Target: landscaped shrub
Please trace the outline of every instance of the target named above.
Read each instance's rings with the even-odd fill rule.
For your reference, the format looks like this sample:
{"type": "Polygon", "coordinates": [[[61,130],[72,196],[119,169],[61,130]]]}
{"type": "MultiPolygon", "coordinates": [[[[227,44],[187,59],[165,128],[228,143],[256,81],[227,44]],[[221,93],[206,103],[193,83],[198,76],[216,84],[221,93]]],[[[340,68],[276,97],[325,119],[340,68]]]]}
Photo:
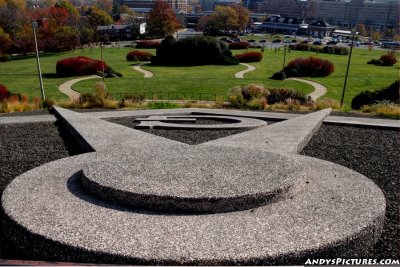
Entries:
{"type": "Polygon", "coordinates": [[[238,54],[234,56],[240,61],[238,62],[260,62],[262,59],[263,54],[260,52],[245,52],[247,53],[238,54]]]}
{"type": "Polygon", "coordinates": [[[315,52],[332,54],[343,55],[348,55],[350,50],[346,47],[338,46],[322,46],[312,45],[303,43],[299,43],[297,44],[289,45],[290,50],[305,51],[311,51],[315,52]]]}
{"type": "Polygon", "coordinates": [[[73,57],[67,58],[57,61],[56,68],[56,72],[58,76],[63,77],[80,76],[89,75],[93,75],[93,74],[102,76],[103,71],[104,67],[104,71],[105,77],[116,77],[114,76],[122,77],[122,74],[116,72],[109,66],[104,62],[99,60],[93,59],[83,56],[79,56],[77,57],[73,57]]]}
{"type": "Polygon", "coordinates": [[[396,103],[400,103],[399,88],[399,79],[389,86],[390,87],[380,89],[376,91],[363,91],[357,95],[352,99],[351,108],[357,110],[361,108],[365,105],[368,105],[373,104],[379,101],[388,101],[396,103]]]}
{"type": "Polygon", "coordinates": [[[285,67],[284,71],[287,78],[292,77],[325,77],[331,74],[334,70],[334,65],[330,61],[314,57],[303,58],[301,57],[293,60],[285,67]]]}
{"type": "Polygon", "coordinates": [[[383,63],[379,60],[377,59],[371,59],[371,60],[367,62],[367,64],[380,65],[383,63]]]}
{"type": "Polygon", "coordinates": [[[285,72],[282,71],[274,73],[272,77],[271,78],[271,79],[278,80],[282,80],[286,79],[286,75],[285,72]]]}
{"type": "Polygon", "coordinates": [[[287,99],[290,99],[295,100],[302,104],[307,104],[308,100],[304,93],[302,92],[290,89],[276,88],[278,89],[269,89],[269,94],[267,100],[268,104],[283,103],[285,103],[287,99]]]}
{"type": "Polygon", "coordinates": [[[389,54],[382,55],[380,58],[380,62],[381,61],[383,66],[392,66],[397,63],[397,60],[395,55],[391,53],[387,53],[389,54]]]}
{"type": "Polygon", "coordinates": [[[123,96],[119,103],[119,106],[122,107],[128,107],[132,105],[132,104],[143,103],[146,99],[145,94],[143,93],[137,93],[135,94],[128,94],[123,96]]]}
{"type": "Polygon", "coordinates": [[[251,84],[243,87],[237,86],[230,89],[228,95],[228,99],[232,107],[237,108],[246,108],[256,110],[261,110],[265,108],[267,104],[267,98],[270,92],[261,85],[251,84]]]}
{"type": "Polygon", "coordinates": [[[161,43],[158,41],[144,40],[140,40],[142,41],[136,41],[136,48],[156,48],[160,47],[161,43]]]}
{"type": "Polygon", "coordinates": [[[392,66],[397,63],[397,61],[396,57],[394,53],[389,52],[389,53],[382,55],[379,60],[377,59],[373,59],[367,62],[367,64],[371,64],[383,66],[392,66]]]}
{"type": "Polygon", "coordinates": [[[7,54],[1,54],[0,52],[0,62],[4,62],[11,61],[11,56],[7,54]]]}
{"type": "Polygon", "coordinates": [[[245,49],[249,48],[250,44],[250,43],[242,41],[240,42],[229,43],[229,49],[233,50],[238,49],[245,49]]]}
{"type": "Polygon", "coordinates": [[[321,98],[323,99],[318,99],[315,104],[315,108],[316,110],[320,110],[328,108],[336,109],[338,110],[341,108],[340,103],[339,101],[331,98],[321,98]]]}
{"type": "Polygon", "coordinates": [[[129,52],[126,56],[127,61],[150,61],[151,57],[154,56],[154,55],[148,52],[141,51],[137,50],[129,52]]]}
{"type": "Polygon", "coordinates": [[[381,101],[374,104],[368,105],[364,105],[361,109],[362,112],[370,113],[374,115],[390,118],[396,119],[400,119],[400,105],[387,101],[381,101]]]}
{"type": "Polygon", "coordinates": [[[0,85],[0,101],[2,101],[7,98],[10,94],[9,89],[8,91],[7,87],[1,84],[0,85]]]}
{"type": "Polygon", "coordinates": [[[206,65],[213,64],[234,65],[240,62],[234,57],[233,57],[231,52],[227,47],[225,43],[212,37],[205,36],[184,38],[176,41],[171,35],[162,41],[161,46],[157,50],[157,56],[151,58],[152,64],[161,65],[176,65],[185,66],[206,65]]]}

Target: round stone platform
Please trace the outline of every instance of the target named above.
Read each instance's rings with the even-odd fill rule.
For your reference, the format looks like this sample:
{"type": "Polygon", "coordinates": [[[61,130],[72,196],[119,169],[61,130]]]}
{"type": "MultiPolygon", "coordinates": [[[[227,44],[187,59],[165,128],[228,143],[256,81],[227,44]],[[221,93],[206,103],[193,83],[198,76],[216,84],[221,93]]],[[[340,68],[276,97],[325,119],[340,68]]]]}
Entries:
{"type": "Polygon", "coordinates": [[[197,130],[201,130],[240,129],[253,129],[268,125],[265,121],[258,119],[242,117],[223,116],[219,115],[215,116],[203,115],[186,115],[184,116],[153,116],[146,118],[139,118],[135,119],[141,123],[135,126],[136,129],[171,129],[197,130]],[[209,125],[205,124],[198,125],[194,124],[188,124],[174,123],[179,121],[184,122],[185,120],[189,121],[194,121],[197,119],[209,119],[216,120],[222,122],[226,122],[221,124],[213,124],[209,125]]]}
{"type": "Polygon", "coordinates": [[[163,150],[151,148],[138,148],[134,150],[127,156],[113,158],[111,161],[99,159],[84,166],[82,179],[85,189],[100,198],[137,208],[149,209],[155,211],[162,211],[208,213],[226,212],[253,208],[290,197],[301,189],[304,185],[305,171],[298,161],[283,155],[261,151],[227,147],[182,146],[169,150],[163,150]]]}
{"type": "MultiPolygon", "coordinates": [[[[189,265],[281,264],[297,262],[314,257],[357,257],[372,247],[381,234],[385,212],[385,199],[382,192],[373,182],[362,175],[344,167],[328,162],[299,155],[283,155],[281,159],[289,164],[281,169],[289,172],[293,167],[288,163],[296,162],[305,175],[304,179],[294,180],[304,186],[302,191],[287,198],[251,209],[212,214],[174,213],[137,209],[119,205],[89,194],[82,185],[82,171],[92,162],[111,162],[118,157],[121,163],[130,163],[132,167],[136,163],[131,161],[133,151],[124,151],[119,148],[107,154],[88,153],[52,162],[29,171],[13,180],[4,192],[2,202],[7,230],[6,237],[30,259],[123,264],[185,264],[189,265]]],[[[207,146],[201,155],[195,150],[185,156],[201,162],[207,162],[207,146]]],[[[253,194],[263,188],[253,185],[243,187],[253,194]]],[[[241,173],[253,166],[250,159],[243,162],[241,173]]],[[[153,162],[149,158],[149,165],[154,167],[163,164],[156,155],[153,162]]],[[[267,153],[258,163],[261,167],[270,168],[262,161],[271,154],[267,153]]],[[[182,149],[172,145],[168,150],[182,153],[182,149]]],[[[166,155],[162,146],[158,152],[155,148],[151,153],[166,155]]],[[[255,157],[259,152],[245,151],[255,157]]],[[[217,155],[215,150],[210,150],[210,155],[217,155]]],[[[250,178],[244,178],[243,184],[249,182],[250,178]]],[[[160,189],[166,195],[167,189],[160,189]]],[[[246,191],[240,191],[241,196],[246,191]]],[[[113,169],[106,172],[113,173],[113,169]]],[[[251,172],[258,173],[258,169],[251,172]]]]}

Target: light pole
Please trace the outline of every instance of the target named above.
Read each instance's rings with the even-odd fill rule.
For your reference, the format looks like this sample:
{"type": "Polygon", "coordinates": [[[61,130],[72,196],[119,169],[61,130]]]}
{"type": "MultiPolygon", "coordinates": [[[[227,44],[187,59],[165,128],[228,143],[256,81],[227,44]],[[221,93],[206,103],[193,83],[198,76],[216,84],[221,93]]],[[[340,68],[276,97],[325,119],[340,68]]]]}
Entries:
{"type": "Polygon", "coordinates": [[[342,108],[343,104],[344,98],[347,82],[349,70],[351,59],[352,53],[354,42],[355,32],[353,32],[352,35],[350,50],[348,61],[346,72],[343,88],[341,98],[340,105],[342,108]]]}
{"type": "Polygon", "coordinates": [[[103,54],[103,43],[101,43],[100,46],[101,57],[102,69],[102,79],[104,82],[104,69],[103,54]]]}
{"type": "Polygon", "coordinates": [[[35,20],[33,23],[32,21],[32,25],[34,36],[35,46],[36,50],[36,54],[37,66],[39,78],[40,87],[41,91],[41,95],[43,100],[45,99],[44,87],[43,86],[42,75],[40,63],[38,48],[36,32],[37,27],[38,29],[38,24],[35,20]]]}

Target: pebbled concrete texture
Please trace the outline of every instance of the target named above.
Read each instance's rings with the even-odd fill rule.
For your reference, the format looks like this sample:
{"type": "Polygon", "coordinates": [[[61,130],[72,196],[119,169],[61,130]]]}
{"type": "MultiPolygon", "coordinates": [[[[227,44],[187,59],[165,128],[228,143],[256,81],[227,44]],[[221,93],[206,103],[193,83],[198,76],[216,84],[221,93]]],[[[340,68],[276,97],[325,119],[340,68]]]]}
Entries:
{"type": "Polygon", "coordinates": [[[309,141],[314,133],[318,130],[321,125],[324,118],[329,115],[332,109],[325,109],[320,111],[301,116],[268,126],[266,126],[253,130],[204,143],[200,145],[221,146],[240,147],[244,148],[249,147],[257,147],[257,149],[262,149],[272,151],[291,153],[299,153],[309,141]]]}
{"type": "Polygon", "coordinates": [[[290,197],[297,193],[303,187],[305,175],[304,167],[295,160],[291,159],[286,156],[262,151],[256,151],[225,147],[178,146],[168,150],[156,148],[138,148],[120,156],[115,157],[112,161],[99,159],[84,166],[83,171],[83,185],[86,190],[100,198],[138,208],[166,211],[208,213],[226,212],[253,208],[290,197]]]}
{"type": "MultiPolygon", "coordinates": [[[[291,155],[301,162],[303,166],[307,166],[307,179],[303,192],[288,199],[250,210],[225,213],[201,215],[186,215],[139,210],[122,207],[92,196],[82,189],[79,179],[79,171],[89,162],[95,161],[99,157],[98,153],[89,153],[49,163],[28,172],[18,177],[8,186],[3,195],[2,201],[8,228],[7,237],[14,241],[30,258],[63,261],[140,264],[198,264],[202,265],[221,264],[282,264],[311,257],[356,257],[372,246],[381,233],[385,211],[385,199],[380,189],[367,178],[344,167],[324,161],[302,156],[291,155]]],[[[115,155],[109,154],[110,161],[115,155]]]]}
{"type": "MultiPolygon", "coordinates": [[[[94,115],[80,114],[56,107],[59,116],[92,152],[51,162],[29,171],[14,179],[5,190],[2,197],[7,239],[12,240],[16,250],[31,259],[119,264],[245,265],[302,263],[308,258],[362,257],[373,245],[381,234],[385,216],[386,201],[382,191],[368,178],[340,165],[296,154],[308,141],[331,110],[324,110],[210,142],[205,145],[191,146],[101,120],[94,115]]],[[[162,115],[160,111],[141,111],[133,114],[145,114],[162,115]]],[[[227,115],[248,113],[224,111],[227,115]]],[[[172,110],[165,114],[178,114],[179,110],[172,110]]]]}
{"type": "Polygon", "coordinates": [[[141,119],[141,118],[136,119],[136,121],[140,121],[140,124],[135,126],[135,128],[140,129],[188,129],[199,130],[203,129],[206,130],[213,129],[217,130],[222,129],[228,130],[233,129],[252,129],[260,127],[267,125],[265,121],[260,120],[251,118],[245,118],[222,116],[215,116],[187,115],[183,117],[172,116],[152,116],[148,118],[141,119]],[[227,123],[221,124],[204,125],[182,124],[177,124],[172,120],[194,119],[195,121],[196,118],[201,119],[212,119],[222,121],[227,123]]]}
{"type": "Polygon", "coordinates": [[[112,150],[114,146],[127,147],[141,147],[143,144],[159,146],[163,146],[178,144],[182,143],[149,134],[143,132],[95,118],[92,117],[86,114],[73,112],[63,108],[57,107],[53,107],[57,115],[68,124],[72,132],[76,137],[84,149],[88,151],[103,151],[112,150]]]}

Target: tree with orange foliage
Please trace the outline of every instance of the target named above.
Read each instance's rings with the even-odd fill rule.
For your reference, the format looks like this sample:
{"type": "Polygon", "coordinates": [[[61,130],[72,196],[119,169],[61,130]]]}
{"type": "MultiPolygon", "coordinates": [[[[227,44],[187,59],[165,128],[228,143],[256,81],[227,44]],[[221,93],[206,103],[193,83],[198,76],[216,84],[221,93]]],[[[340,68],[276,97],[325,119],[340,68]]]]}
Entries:
{"type": "Polygon", "coordinates": [[[157,0],[154,5],[152,10],[149,15],[148,22],[149,29],[149,33],[154,36],[164,37],[169,35],[175,32],[180,26],[172,9],[169,4],[161,0],[157,0]]]}

